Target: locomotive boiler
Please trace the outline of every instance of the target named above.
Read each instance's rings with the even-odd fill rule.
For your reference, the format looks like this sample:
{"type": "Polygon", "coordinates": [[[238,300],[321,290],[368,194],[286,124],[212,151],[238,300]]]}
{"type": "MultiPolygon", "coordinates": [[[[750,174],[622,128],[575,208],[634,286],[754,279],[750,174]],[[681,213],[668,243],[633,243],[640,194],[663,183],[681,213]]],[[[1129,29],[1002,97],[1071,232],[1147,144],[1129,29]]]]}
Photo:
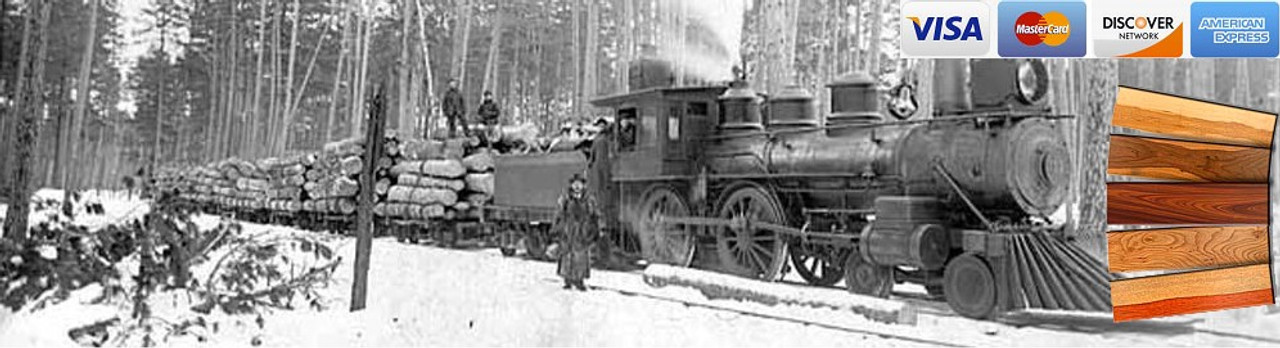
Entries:
{"type": "Polygon", "coordinates": [[[812,285],[833,285],[843,279],[850,292],[886,297],[896,282],[921,283],[934,295],[943,296],[962,316],[985,317],[1018,305],[1002,265],[1007,263],[1011,240],[1028,233],[1045,234],[1059,227],[1053,217],[1065,204],[1070,188],[1071,158],[1060,119],[1045,103],[1050,79],[1045,64],[1036,60],[937,60],[931,114],[912,116],[913,86],[903,85],[886,94],[868,74],[850,74],[828,84],[830,110],[818,112],[814,98],[801,88],[787,88],[777,95],[763,96],[740,80],[723,87],[653,87],[595,101],[596,105],[614,109],[625,143],[596,151],[593,167],[613,185],[606,194],[621,212],[616,227],[635,237],[645,258],[657,262],[709,268],[772,281],[791,268],[812,285]]]}

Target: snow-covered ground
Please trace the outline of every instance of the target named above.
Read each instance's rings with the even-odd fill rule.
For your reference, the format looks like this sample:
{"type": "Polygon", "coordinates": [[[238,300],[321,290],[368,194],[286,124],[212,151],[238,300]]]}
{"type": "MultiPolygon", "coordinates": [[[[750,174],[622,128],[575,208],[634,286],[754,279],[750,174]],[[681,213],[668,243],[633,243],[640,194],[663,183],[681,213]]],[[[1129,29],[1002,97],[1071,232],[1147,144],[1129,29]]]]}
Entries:
{"type": "MultiPolygon", "coordinates": [[[[921,303],[919,318],[913,326],[873,322],[857,314],[828,309],[708,299],[695,290],[673,286],[654,288],[643,283],[640,273],[594,271],[587,284],[644,295],[635,296],[609,290],[581,292],[562,290],[553,264],[501,256],[496,250],[453,250],[399,243],[391,239],[378,239],[373,242],[368,308],[358,312],[347,311],[351,286],[354,239],[336,236],[327,240],[343,259],[331,286],[321,291],[329,302],[329,310],[275,311],[265,317],[260,329],[252,316],[213,316],[220,326],[204,343],[191,338],[172,338],[167,346],[247,346],[256,342],[268,346],[815,346],[917,346],[930,344],[853,331],[862,330],[967,346],[1130,346],[1280,345],[1280,314],[1272,314],[1264,307],[1118,325],[1105,316],[1039,314],[1005,322],[974,321],[953,315],[943,304],[913,300],[921,303]],[[811,325],[683,304],[679,301],[825,324],[811,325]]],[[[74,346],[66,331],[124,313],[114,306],[84,304],[101,290],[92,287],[76,292],[68,301],[34,312],[0,310],[0,346],[74,346]]],[[[157,317],[187,315],[189,304],[177,293],[154,297],[157,317]]],[[[245,224],[246,233],[310,233],[285,227],[245,224]]],[[[117,200],[107,206],[116,218],[131,214],[128,200],[117,200]]],[[[207,227],[218,222],[214,217],[202,217],[198,222],[207,227]]]]}

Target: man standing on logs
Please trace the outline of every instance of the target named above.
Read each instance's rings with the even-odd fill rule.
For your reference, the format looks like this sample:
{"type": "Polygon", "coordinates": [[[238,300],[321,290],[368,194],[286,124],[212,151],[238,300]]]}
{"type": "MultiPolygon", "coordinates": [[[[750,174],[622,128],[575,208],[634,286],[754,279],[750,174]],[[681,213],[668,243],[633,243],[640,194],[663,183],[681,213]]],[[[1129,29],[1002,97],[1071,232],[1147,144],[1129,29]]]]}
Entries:
{"type": "Polygon", "coordinates": [[[600,231],[600,216],[595,200],[586,192],[587,182],[581,174],[575,174],[570,180],[568,192],[559,198],[559,207],[553,227],[558,236],[559,246],[557,274],[564,279],[563,289],[575,288],[581,291],[587,291],[584,281],[590,275],[590,249],[598,238],[600,231]]]}
{"type": "Polygon", "coordinates": [[[484,126],[482,135],[485,137],[484,142],[492,146],[491,142],[498,140],[500,133],[499,126],[500,109],[497,103],[493,99],[493,92],[485,90],[483,94],[482,102],[477,111],[480,121],[484,126]]]}
{"type": "Polygon", "coordinates": [[[449,138],[453,138],[457,137],[456,130],[457,126],[461,126],[464,136],[471,136],[470,131],[465,118],[465,102],[461,93],[459,92],[456,79],[450,79],[448,82],[448,89],[443,96],[442,107],[444,113],[447,118],[448,134],[449,138]]]}

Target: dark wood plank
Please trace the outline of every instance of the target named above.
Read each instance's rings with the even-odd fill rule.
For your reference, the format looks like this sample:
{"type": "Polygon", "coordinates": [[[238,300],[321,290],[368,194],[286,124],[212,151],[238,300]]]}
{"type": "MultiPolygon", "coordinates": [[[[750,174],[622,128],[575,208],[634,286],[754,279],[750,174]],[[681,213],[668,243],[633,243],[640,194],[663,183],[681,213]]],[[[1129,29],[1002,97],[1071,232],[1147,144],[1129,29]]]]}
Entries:
{"type": "Polygon", "coordinates": [[[1113,318],[1116,322],[1158,317],[1269,304],[1273,304],[1269,264],[1259,264],[1221,269],[1112,281],[1113,318]]]}
{"type": "Polygon", "coordinates": [[[1268,185],[1260,183],[1107,183],[1107,224],[1132,225],[1173,224],[1268,224],[1268,185]]]}
{"type": "Polygon", "coordinates": [[[1269,148],[1275,126],[1275,116],[1271,114],[1219,104],[1121,86],[1117,94],[1112,125],[1140,130],[1153,133],[1218,143],[1242,145],[1269,148]]]}
{"type": "Polygon", "coordinates": [[[1112,273],[1161,270],[1174,270],[1262,263],[1268,262],[1268,230],[1266,225],[1247,226],[1193,227],[1112,232],[1108,234],[1109,267],[1112,273]]]}
{"type": "Polygon", "coordinates": [[[1160,179],[1168,179],[1198,182],[1247,182],[1266,183],[1268,178],[1268,170],[1270,150],[1262,148],[1161,139],[1126,135],[1111,135],[1111,140],[1107,173],[1114,175],[1121,175],[1160,179]]]}

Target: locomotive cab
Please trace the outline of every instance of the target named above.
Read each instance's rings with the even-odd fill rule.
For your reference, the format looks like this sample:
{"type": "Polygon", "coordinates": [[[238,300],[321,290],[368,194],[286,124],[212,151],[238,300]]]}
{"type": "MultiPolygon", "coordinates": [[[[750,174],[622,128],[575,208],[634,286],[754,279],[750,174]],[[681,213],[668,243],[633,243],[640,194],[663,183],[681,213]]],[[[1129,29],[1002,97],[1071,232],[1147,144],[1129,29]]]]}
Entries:
{"type": "Polygon", "coordinates": [[[612,110],[616,119],[618,135],[612,147],[615,154],[612,165],[615,181],[641,180],[645,178],[658,176],[687,175],[692,171],[690,162],[697,154],[698,148],[696,140],[709,134],[714,124],[713,118],[719,113],[716,99],[726,88],[718,86],[704,87],[659,87],[592,100],[594,106],[612,110]]]}

